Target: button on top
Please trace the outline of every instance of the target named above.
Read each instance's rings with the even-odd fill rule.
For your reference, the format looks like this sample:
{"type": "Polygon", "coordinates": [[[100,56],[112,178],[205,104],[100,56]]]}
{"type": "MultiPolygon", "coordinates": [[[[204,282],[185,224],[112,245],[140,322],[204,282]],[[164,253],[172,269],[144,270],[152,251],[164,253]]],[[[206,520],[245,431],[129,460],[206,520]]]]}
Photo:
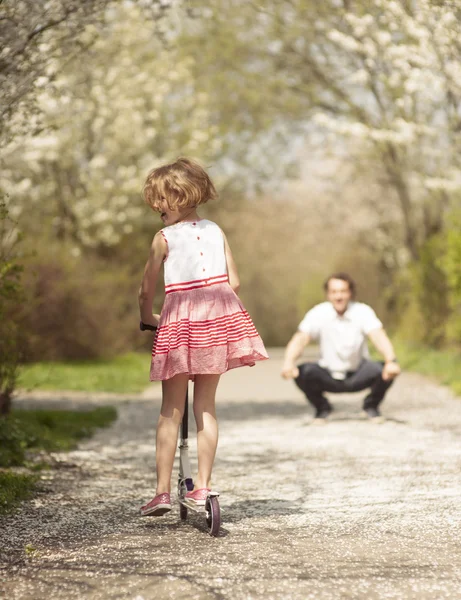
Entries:
{"type": "Polygon", "coordinates": [[[200,240],[200,238],[201,237],[197,236],[197,240],[200,240]]]}
{"type": "Polygon", "coordinates": [[[196,222],[193,222],[194,227],[196,224],[196,222]]]}

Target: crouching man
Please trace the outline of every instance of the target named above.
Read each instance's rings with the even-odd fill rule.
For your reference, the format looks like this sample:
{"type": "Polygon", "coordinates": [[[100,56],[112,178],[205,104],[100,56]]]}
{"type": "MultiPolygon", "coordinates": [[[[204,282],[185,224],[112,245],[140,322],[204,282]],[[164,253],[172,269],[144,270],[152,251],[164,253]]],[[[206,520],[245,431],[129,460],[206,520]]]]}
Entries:
{"type": "Polygon", "coordinates": [[[329,277],[324,285],[327,300],[308,311],[286,348],[282,376],[286,378],[293,378],[298,386],[315,409],[315,420],[319,423],[325,422],[333,408],[325,396],[324,392],[339,393],[347,393],[361,391],[369,388],[369,394],[364,398],[363,409],[370,419],[380,419],[380,406],[387,391],[400,371],[393,347],[380,321],[371,307],[354,300],[355,292],[355,283],[346,273],[338,273],[329,277]],[[320,346],[320,358],[318,363],[295,364],[309,341],[318,341],[320,346]],[[383,362],[370,361],[368,352],[367,337],[384,358],[383,362]]]}

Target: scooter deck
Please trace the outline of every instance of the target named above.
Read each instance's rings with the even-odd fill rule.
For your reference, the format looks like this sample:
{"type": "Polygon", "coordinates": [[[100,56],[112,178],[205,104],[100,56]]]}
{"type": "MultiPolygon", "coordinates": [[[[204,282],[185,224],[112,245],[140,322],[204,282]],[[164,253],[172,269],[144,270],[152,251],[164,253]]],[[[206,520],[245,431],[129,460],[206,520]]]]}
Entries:
{"type": "MultiPolygon", "coordinates": [[[[184,498],[178,498],[179,503],[191,510],[195,512],[205,512],[206,510],[206,500],[203,505],[198,505],[192,500],[184,498]]],[[[210,491],[207,497],[219,497],[220,494],[218,492],[210,491]]]]}

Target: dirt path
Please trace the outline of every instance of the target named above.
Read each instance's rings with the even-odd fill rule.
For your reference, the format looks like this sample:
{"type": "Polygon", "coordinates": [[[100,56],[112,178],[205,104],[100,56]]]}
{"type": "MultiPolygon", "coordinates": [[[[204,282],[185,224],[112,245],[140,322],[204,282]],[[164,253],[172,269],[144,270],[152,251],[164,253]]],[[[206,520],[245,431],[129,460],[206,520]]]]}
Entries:
{"type": "MultiPolygon", "coordinates": [[[[153,426],[159,407],[158,388],[153,388],[141,398],[118,400],[119,422],[69,454],[56,456],[60,466],[44,484],[44,493],[16,515],[2,521],[0,588],[8,600],[43,599],[234,599],[436,599],[461,597],[460,499],[461,491],[461,402],[448,391],[419,376],[404,373],[394,385],[382,410],[389,419],[382,425],[370,424],[360,416],[360,395],[333,398],[336,410],[329,425],[314,428],[305,401],[293,384],[279,379],[280,351],[273,351],[271,360],[252,369],[239,369],[224,376],[219,395],[220,442],[214,475],[216,488],[221,492],[223,524],[221,537],[209,538],[198,516],[181,525],[177,508],[164,518],[140,519],[138,506],[153,495],[153,426]],[[29,558],[23,547],[31,545],[29,558]]],[[[114,402],[109,397],[98,402],[114,402]]]]}

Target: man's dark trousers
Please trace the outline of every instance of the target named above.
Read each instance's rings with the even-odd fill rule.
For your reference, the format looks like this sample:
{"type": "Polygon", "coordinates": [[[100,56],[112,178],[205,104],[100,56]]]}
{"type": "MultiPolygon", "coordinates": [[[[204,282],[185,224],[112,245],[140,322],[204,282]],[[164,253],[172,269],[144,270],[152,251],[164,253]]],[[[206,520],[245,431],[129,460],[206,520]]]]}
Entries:
{"type": "Polygon", "coordinates": [[[382,379],[382,370],[385,363],[363,360],[357,370],[353,372],[348,372],[344,380],[334,379],[328,370],[315,363],[306,363],[299,365],[299,375],[294,381],[304,393],[309,401],[318,411],[331,410],[331,406],[323,392],[342,393],[357,392],[371,387],[369,394],[364,399],[363,409],[377,408],[384,398],[386,392],[393,383],[393,378],[386,381],[382,379]]]}

